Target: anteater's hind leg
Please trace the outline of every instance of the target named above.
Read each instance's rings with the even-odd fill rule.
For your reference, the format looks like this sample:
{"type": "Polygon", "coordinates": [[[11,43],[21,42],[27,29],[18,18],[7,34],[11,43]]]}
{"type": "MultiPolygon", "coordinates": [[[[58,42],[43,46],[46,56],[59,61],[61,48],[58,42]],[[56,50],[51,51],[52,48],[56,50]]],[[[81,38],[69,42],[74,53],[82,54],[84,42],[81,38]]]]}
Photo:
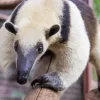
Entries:
{"type": "Polygon", "coordinates": [[[95,45],[93,49],[92,47],[90,58],[90,60],[95,67],[97,72],[98,80],[98,88],[100,92],[100,33],[98,33],[95,41],[95,45]]]}

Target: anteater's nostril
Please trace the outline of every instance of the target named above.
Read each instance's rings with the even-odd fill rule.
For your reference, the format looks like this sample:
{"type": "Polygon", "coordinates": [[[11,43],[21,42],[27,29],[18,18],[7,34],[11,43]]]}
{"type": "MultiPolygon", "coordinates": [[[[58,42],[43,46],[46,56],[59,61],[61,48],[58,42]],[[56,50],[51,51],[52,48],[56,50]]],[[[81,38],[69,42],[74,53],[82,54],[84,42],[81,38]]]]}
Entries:
{"type": "Polygon", "coordinates": [[[26,84],[27,80],[27,78],[23,76],[24,77],[17,77],[17,82],[22,85],[25,84],[26,84]]]}

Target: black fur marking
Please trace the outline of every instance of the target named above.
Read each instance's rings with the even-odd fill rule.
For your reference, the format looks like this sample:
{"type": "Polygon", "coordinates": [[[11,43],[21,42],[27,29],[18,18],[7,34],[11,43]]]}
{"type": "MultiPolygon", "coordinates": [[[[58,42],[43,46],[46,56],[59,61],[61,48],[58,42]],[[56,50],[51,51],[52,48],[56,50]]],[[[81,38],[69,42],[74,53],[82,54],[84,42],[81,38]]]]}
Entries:
{"type": "Polygon", "coordinates": [[[63,84],[58,75],[56,72],[50,72],[52,73],[48,73],[41,76],[36,79],[32,82],[31,86],[35,85],[39,85],[44,88],[48,88],[53,90],[56,91],[62,91],[64,89],[63,84]]]}
{"type": "Polygon", "coordinates": [[[5,23],[5,28],[10,32],[15,34],[16,36],[17,31],[14,26],[14,25],[8,22],[9,23],[5,23]]]}
{"type": "Polygon", "coordinates": [[[13,13],[11,19],[11,21],[14,25],[15,23],[15,19],[19,10],[22,5],[23,4],[19,4],[13,13]]]}
{"type": "Polygon", "coordinates": [[[70,18],[69,5],[65,2],[64,2],[63,15],[64,16],[60,19],[62,20],[61,31],[62,40],[60,42],[62,43],[68,40],[68,38],[70,30],[70,18]]]}
{"type": "Polygon", "coordinates": [[[19,4],[14,11],[11,18],[11,21],[14,25],[15,23],[15,19],[19,10],[25,2],[26,1],[28,0],[25,0],[19,4]]]}

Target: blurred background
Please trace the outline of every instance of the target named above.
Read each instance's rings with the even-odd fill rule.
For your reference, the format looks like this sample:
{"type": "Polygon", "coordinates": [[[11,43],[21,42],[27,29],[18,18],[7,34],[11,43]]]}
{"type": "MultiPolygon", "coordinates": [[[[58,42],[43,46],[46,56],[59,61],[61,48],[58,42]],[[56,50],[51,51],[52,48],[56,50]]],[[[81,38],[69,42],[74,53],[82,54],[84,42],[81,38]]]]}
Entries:
{"type": "Polygon", "coordinates": [[[100,0],[93,0],[93,9],[94,9],[97,16],[99,20],[100,23],[100,0]]]}
{"type": "MultiPolygon", "coordinates": [[[[24,100],[24,97],[27,92],[28,92],[29,88],[29,84],[27,84],[23,86],[18,85],[16,81],[16,70],[14,65],[12,65],[12,67],[8,69],[8,71],[4,73],[0,68],[0,100],[24,100]]],[[[78,81],[74,84],[66,91],[64,96],[63,96],[62,100],[85,100],[84,98],[88,91],[90,91],[92,89],[97,88],[97,78],[95,68],[89,63],[85,71],[78,81]]],[[[0,27],[1,27],[3,23],[8,17],[16,6],[16,5],[22,1],[23,0],[0,0],[0,27]]],[[[89,6],[93,8],[100,23],[100,0],[80,0],[83,1],[89,5],[89,6]]],[[[1,33],[0,35],[2,35],[1,33]]]]}

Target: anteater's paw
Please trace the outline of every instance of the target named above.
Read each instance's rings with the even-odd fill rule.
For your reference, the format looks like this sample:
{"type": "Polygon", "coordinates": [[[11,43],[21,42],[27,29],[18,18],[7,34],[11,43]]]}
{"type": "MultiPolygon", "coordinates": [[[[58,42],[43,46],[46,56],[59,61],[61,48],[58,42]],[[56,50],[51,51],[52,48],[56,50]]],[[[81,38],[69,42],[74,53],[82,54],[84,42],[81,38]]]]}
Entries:
{"type": "Polygon", "coordinates": [[[48,88],[53,90],[56,91],[62,91],[64,88],[62,82],[59,77],[57,73],[56,72],[52,72],[52,73],[45,74],[41,76],[34,80],[31,84],[31,86],[38,85],[44,88],[48,88]]]}

